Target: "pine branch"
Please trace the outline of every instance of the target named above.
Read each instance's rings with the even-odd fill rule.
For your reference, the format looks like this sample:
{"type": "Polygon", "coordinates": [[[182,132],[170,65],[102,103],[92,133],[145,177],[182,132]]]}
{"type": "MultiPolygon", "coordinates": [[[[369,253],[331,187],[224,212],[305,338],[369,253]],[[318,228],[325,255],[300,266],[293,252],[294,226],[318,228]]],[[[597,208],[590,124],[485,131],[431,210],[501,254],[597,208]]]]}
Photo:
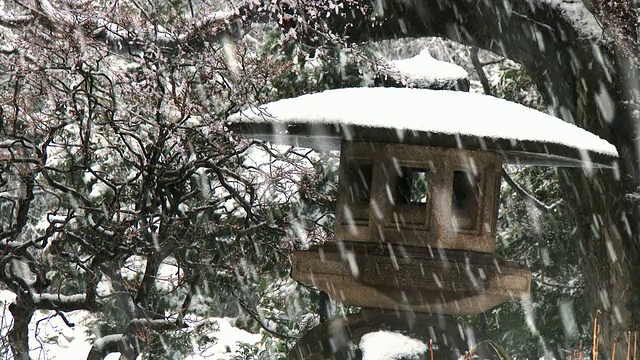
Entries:
{"type": "Polygon", "coordinates": [[[296,338],[286,335],[271,329],[265,324],[257,313],[247,305],[244,301],[234,294],[241,308],[252,318],[258,323],[260,327],[269,333],[280,339],[287,340],[295,340],[296,338]]]}
{"type": "Polygon", "coordinates": [[[509,185],[527,204],[544,213],[550,213],[557,207],[563,203],[562,199],[557,201],[551,205],[547,205],[542,202],[529,193],[519,185],[513,179],[506,171],[503,167],[502,172],[502,176],[509,185]]]}

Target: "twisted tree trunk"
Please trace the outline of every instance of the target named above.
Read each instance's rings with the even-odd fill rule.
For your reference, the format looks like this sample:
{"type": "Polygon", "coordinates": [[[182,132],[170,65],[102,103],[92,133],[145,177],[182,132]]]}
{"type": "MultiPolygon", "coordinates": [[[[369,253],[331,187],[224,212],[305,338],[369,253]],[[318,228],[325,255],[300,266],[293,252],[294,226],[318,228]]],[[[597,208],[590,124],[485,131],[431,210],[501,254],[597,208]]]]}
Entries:
{"type": "Polygon", "coordinates": [[[35,308],[28,306],[28,302],[22,301],[16,301],[9,306],[9,309],[13,317],[13,325],[8,334],[10,346],[13,355],[16,360],[30,360],[29,354],[28,327],[35,310],[35,308]]]}

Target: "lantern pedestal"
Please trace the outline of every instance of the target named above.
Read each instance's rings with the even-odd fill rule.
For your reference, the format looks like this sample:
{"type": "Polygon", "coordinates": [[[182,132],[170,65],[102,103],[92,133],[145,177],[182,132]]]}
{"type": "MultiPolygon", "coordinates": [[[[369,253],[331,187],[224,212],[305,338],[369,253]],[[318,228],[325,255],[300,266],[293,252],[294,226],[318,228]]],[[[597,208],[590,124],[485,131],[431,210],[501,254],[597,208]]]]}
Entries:
{"type": "Polygon", "coordinates": [[[481,345],[483,337],[475,333],[465,324],[450,316],[444,315],[434,315],[406,312],[386,312],[378,310],[364,309],[358,314],[334,318],[318,325],[297,342],[286,358],[290,360],[359,360],[363,358],[363,352],[361,338],[368,333],[384,331],[383,337],[389,333],[394,333],[415,339],[425,344],[424,352],[410,358],[430,359],[429,346],[431,341],[435,359],[458,359],[473,347],[473,354],[483,359],[494,359],[495,355],[486,343],[481,345]]]}

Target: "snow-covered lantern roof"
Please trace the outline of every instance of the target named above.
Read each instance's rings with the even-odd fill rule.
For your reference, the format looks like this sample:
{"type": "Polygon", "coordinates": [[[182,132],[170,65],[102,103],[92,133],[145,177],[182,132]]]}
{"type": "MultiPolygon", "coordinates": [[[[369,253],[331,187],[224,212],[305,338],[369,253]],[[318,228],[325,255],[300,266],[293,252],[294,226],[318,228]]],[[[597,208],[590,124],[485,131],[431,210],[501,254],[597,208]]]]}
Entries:
{"type": "Polygon", "coordinates": [[[336,216],[336,243],[326,243],[309,251],[295,252],[292,257],[292,277],[304,283],[315,285],[346,304],[368,307],[452,314],[468,314],[481,312],[506,301],[529,294],[531,273],[513,263],[498,259],[494,255],[501,169],[503,163],[511,163],[567,166],[613,167],[618,154],[612,145],[595,135],[559,119],[529,108],[493,97],[462,92],[396,88],[353,88],[327,91],[279,101],[246,110],[230,117],[228,127],[242,136],[314,148],[342,150],[336,216]]]}
{"type": "Polygon", "coordinates": [[[267,140],[282,144],[290,144],[321,149],[340,149],[342,141],[384,142],[483,150],[495,152],[501,155],[506,163],[514,163],[534,165],[613,167],[618,157],[615,147],[592,133],[557,118],[524,106],[498,98],[474,93],[398,88],[352,88],[331,90],[273,102],[259,107],[250,108],[229,117],[229,128],[238,134],[248,137],[267,140]]]}
{"type": "Polygon", "coordinates": [[[425,49],[415,56],[410,58],[397,60],[392,60],[388,62],[390,67],[388,75],[399,82],[415,88],[443,90],[461,90],[468,91],[469,87],[468,74],[464,68],[455,64],[435,59],[430,55],[429,50],[425,49]]]}

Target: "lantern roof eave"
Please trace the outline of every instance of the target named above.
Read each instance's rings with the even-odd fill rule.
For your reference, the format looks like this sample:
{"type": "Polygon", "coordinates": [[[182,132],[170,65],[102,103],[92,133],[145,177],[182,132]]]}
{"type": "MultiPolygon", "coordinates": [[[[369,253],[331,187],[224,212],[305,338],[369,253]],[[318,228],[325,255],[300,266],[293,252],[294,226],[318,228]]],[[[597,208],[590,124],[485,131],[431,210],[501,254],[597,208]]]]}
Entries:
{"type": "Polygon", "coordinates": [[[498,98],[478,94],[440,90],[393,88],[352,88],[332,90],[273,102],[265,105],[244,110],[229,117],[227,126],[232,132],[246,137],[305,147],[328,150],[338,150],[342,141],[385,142],[491,151],[502,153],[506,163],[536,165],[600,167],[610,168],[616,166],[618,155],[614,146],[594,134],[557,118],[527,107],[498,98]]]}

